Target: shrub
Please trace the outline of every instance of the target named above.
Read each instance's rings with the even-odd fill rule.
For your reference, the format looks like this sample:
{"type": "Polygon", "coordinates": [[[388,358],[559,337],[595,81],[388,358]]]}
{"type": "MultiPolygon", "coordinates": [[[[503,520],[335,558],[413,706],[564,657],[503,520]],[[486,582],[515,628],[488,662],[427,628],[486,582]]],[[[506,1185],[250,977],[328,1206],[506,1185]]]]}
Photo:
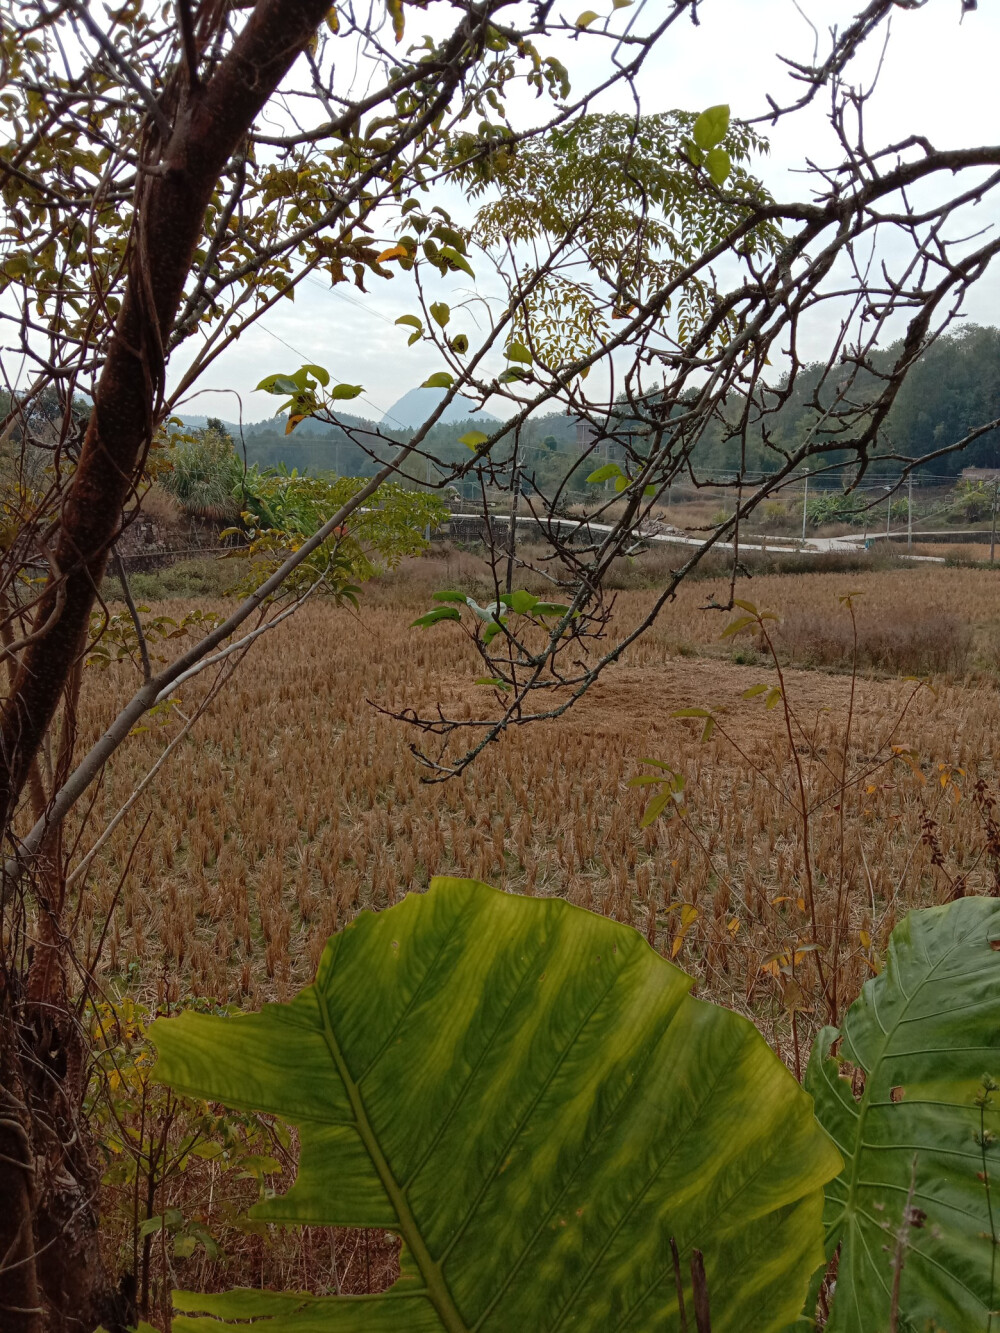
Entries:
{"type": "Polygon", "coordinates": [[[210,418],[207,428],[195,431],[172,449],[169,459],[170,466],[159,479],[159,484],[187,513],[222,522],[233,521],[239,514],[238,487],[245,468],[235,452],[232,438],[219,421],[210,418]]]}
{"type": "MultiPolygon", "coordinates": [[[[572,1329],[598,1333],[625,1325],[639,1333],[682,1325],[684,1301],[698,1310],[707,1285],[714,1328],[777,1333],[795,1320],[822,1252],[822,1187],[840,1170],[840,1155],[815,1121],[809,1100],[749,1021],[690,997],[691,978],[653,952],[637,932],[554,899],[515,897],[469,880],[439,879],[385,913],[364,914],[329,942],[314,984],[290,1003],[228,1020],[190,1013],[154,1026],[158,1075],[178,1091],[281,1113],[298,1126],[303,1146],[293,1189],[254,1208],[256,1218],[289,1224],[364,1224],[390,1228],[403,1236],[402,1276],[395,1288],[345,1307],[336,1301],[245,1292],[221,1297],[181,1296],[180,1309],[236,1317],[290,1316],[299,1303],[311,1328],[447,1330],[572,1329]]],[[[174,1329],[203,1333],[209,1324],[181,1319],[174,1329]]]]}
{"type": "MultiPolygon", "coordinates": [[[[932,610],[920,619],[883,616],[873,622],[858,620],[858,667],[899,675],[923,675],[935,673],[962,674],[968,665],[973,643],[972,629],[956,615],[942,610],[932,610]]],[[[794,663],[814,667],[851,668],[855,644],[850,620],[823,611],[798,610],[785,617],[776,633],[776,641],[794,663]]]]}
{"type": "Polygon", "coordinates": [[[815,1041],[807,1079],[822,1131],[807,1100],[749,1022],[689,996],[690,978],[652,952],[636,932],[560,902],[498,894],[479,882],[441,879],[382,914],[364,914],[328,943],[315,983],[290,1003],[232,1019],[190,1013],[154,1025],[158,1077],[177,1091],[284,1115],[300,1128],[301,1154],[296,1182],[286,1194],[256,1205],[256,1218],[296,1225],[351,1221],[392,1229],[404,1238],[400,1280],[390,1291],[354,1300],[244,1289],[221,1295],[174,1294],[176,1309],[222,1319],[176,1319],[178,1333],[242,1328],[249,1318],[271,1328],[471,1330],[568,1327],[591,1333],[627,1325],[638,1333],[688,1326],[684,1305],[691,1301],[699,1329],[779,1330],[811,1324],[819,1280],[805,1293],[825,1233],[816,1196],[825,1192],[826,1255],[840,1254],[829,1333],[932,1327],[975,1329],[995,1306],[995,1229],[989,1171],[997,1127],[996,1080],[981,1067],[1000,1057],[996,938],[1000,907],[994,898],[969,898],[908,916],[893,933],[886,967],[849,1010],[842,1031],[827,1026],[815,1041]]]}
{"type": "MultiPolygon", "coordinates": [[[[227,595],[232,588],[235,572],[231,564],[219,558],[206,557],[180,561],[159,570],[132,572],[128,577],[130,588],[134,597],[144,601],[151,601],[196,596],[217,598],[227,595]]],[[[116,578],[109,580],[106,596],[111,600],[121,598],[120,585],[116,578]]]]}

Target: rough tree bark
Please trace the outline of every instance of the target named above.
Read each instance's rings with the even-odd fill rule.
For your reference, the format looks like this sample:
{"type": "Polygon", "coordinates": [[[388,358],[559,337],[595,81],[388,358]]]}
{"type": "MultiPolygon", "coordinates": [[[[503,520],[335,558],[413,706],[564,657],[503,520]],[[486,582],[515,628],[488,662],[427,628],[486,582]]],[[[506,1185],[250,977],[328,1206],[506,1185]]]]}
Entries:
{"type": "MultiPolygon", "coordinates": [[[[204,83],[196,76],[191,46],[160,106],[170,105],[173,125],[163,139],[153,123],[146,125],[125,296],[99,383],[76,470],[62,510],[53,568],[33,622],[47,631],[24,649],[0,721],[0,802],[8,847],[14,813],[47,730],[72,681],[110,548],[148,447],[163,379],[163,346],[176,316],[213,190],[231,156],[329,9],[329,0],[258,0],[228,54],[204,83]]],[[[79,1126],[86,1075],[84,1053],[66,997],[57,904],[38,903],[47,938],[38,940],[26,983],[10,971],[0,972],[0,1327],[7,1333],[88,1333],[103,1319],[111,1330],[130,1316],[128,1290],[109,1294],[98,1251],[96,1194],[99,1175],[79,1126]]],[[[194,16],[194,30],[209,33],[227,7],[206,0],[194,16]]],[[[36,886],[51,877],[55,859],[49,850],[32,869],[36,886]]],[[[4,882],[0,889],[7,910],[15,887],[4,882]]]]}

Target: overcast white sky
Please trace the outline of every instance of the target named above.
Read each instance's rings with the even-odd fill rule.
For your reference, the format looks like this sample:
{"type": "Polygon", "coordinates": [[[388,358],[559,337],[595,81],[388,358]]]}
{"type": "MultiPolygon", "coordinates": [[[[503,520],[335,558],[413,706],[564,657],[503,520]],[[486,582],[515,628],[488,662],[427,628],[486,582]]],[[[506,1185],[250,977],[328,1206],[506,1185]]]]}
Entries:
{"type": "MultiPolygon", "coordinates": [[[[230,389],[241,394],[243,419],[251,422],[269,414],[275,402],[252,388],[268,372],[292,370],[306,360],[327,366],[337,379],[365,385],[365,397],[355,406],[375,417],[441,365],[434,351],[407,347],[404,330],[393,326],[397,315],[416,308],[402,272],[389,284],[372,280],[373,291],[367,298],[345,284],[331,290],[325,281],[309,280],[299,289],[294,304],[285,301],[212,367],[202,382],[203,391],[182,409],[189,414],[216,414],[235,421],[240,407],[230,389]]],[[[894,17],[884,67],[867,117],[870,143],[882,144],[919,131],[940,148],[1000,142],[1000,103],[997,68],[1000,61],[1000,4],[986,0],[960,24],[961,0],[929,0],[921,10],[900,10],[894,17]]],[[[765,92],[785,101],[794,88],[777,54],[809,61],[814,39],[803,13],[815,22],[825,46],[830,25],[845,27],[860,7],[860,0],[703,0],[698,28],[685,21],[673,28],[646,66],[639,83],[645,113],[681,108],[695,111],[727,101],[735,116],[749,117],[766,109],[765,92]]],[[[768,129],[773,152],[756,168],[778,197],[800,196],[805,186],[799,171],[808,156],[820,161],[835,161],[835,146],[820,103],[768,129]]],[[[996,271],[982,282],[967,305],[967,318],[982,323],[1000,323],[1000,282],[996,271]]],[[[580,41],[565,55],[577,89],[600,74],[596,52],[601,43],[580,41]]],[[[869,80],[882,47],[874,42],[851,81],[869,80]]],[[[420,28],[421,14],[409,9],[407,38],[420,28]]],[[[582,0],[559,6],[571,20],[582,0]]],[[[814,355],[821,355],[823,330],[815,331],[814,355]]],[[[1000,219],[983,215],[976,225],[1000,219]]]]}

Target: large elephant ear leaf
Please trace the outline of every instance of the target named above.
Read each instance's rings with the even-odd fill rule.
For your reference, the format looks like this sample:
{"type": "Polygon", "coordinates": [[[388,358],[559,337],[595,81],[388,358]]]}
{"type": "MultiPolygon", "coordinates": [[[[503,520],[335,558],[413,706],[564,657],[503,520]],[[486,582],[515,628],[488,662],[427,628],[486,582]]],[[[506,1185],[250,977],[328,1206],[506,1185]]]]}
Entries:
{"type": "Polygon", "coordinates": [[[548,1333],[664,1333],[681,1328],[670,1241],[678,1247],[690,1316],[692,1250],[703,1253],[714,1333],[778,1333],[794,1321],[822,1252],[822,1186],[839,1170],[840,1157],[816,1122],[809,1099],[747,1021],[689,996],[690,978],[654,953],[635,931],[559,901],[508,896],[476,882],[442,879],[379,915],[364,913],[329,943],[314,984],[290,1003],[232,1019],[188,1013],[153,1025],[158,1077],[179,1091],[244,1108],[276,1113],[299,1127],[301,1157],[294,1187],[257,1208],[255,1216],[282,1223],[385,1227],[402,1236],[401,1278],[387,1293],[360,1298],[267,1297],[255,1308],[254,1293],[179,1297],[174,1333],[217,1332],[229,1321],[254,1317],[263,1333],[399,1330],[408,1333],[548,1333]]]}
{"type": "Polygon", "coordinates": [[[999,1328],[1000,1280],[996,1235],[1000,1220],[1000,1157],[992,1144],[1000,1132],[1000,1094],[990,1090],[1000,1070],[1000,901],[967,897],[941,907],[912,912],[893,930],[885,970],[869,982],[847,1015],[842,1034],[829,1027],[817,1036],[806,1079],[818,1116],[844,1155],[845,1169],[826,1191],[827,1254],[839,1249],[835,1298],[826,1333],[867,1333],[890,1328],[893,1285],[898,1275],[899,1329],[978,1333],[999,1328]]]}

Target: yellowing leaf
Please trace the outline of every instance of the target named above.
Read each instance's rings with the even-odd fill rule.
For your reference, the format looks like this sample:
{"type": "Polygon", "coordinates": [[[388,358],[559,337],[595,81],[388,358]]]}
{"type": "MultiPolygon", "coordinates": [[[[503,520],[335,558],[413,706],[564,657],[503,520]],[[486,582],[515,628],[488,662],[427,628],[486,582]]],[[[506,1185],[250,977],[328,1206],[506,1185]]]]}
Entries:
{"type": "Polygon", "coordinates": [[[713,148],[706,156],[705,165],[709,174],[716,185],[721,186],[731,173],[731,161],[728,152],[721,148],[713,148]]]}
{"type": "Polygon", "coordinates": [[[582,13],[578,18],[576,22],[576,28],[585,29],[596,20],[600,17],[596,11],[588,10],[582,13]]]}
{"type": "Polygon", "coordinates": [[[386,0],[386,7],[392,21],[395,40],[397,44],[402,40],[405,28],[405,18],[403,10],[403,0],[386,0]]]}
{"type": "Polygon", "coordinates": [[[730,110],[729,105],[716,105],[701,113],[695,122],[692,133],[695,142],[699,148],[706,152],[716,147],[724,138],[729,128],[730,110]]]}
{"type": "Polygon", "coordinates": [[[399,244],[380,253],[377,257],[376,262],[381,263],[407,258],[408,254],[407,248],[399,244]]]}
{"type": "Polygon", "coordinates": [[[680,922],[680,927],[672,943],[670,958],[676,958],[683,944],[684,939],[692,926],[700,917],[700,911],[691,904],[685,903],[681,905],[680,922]]]}

